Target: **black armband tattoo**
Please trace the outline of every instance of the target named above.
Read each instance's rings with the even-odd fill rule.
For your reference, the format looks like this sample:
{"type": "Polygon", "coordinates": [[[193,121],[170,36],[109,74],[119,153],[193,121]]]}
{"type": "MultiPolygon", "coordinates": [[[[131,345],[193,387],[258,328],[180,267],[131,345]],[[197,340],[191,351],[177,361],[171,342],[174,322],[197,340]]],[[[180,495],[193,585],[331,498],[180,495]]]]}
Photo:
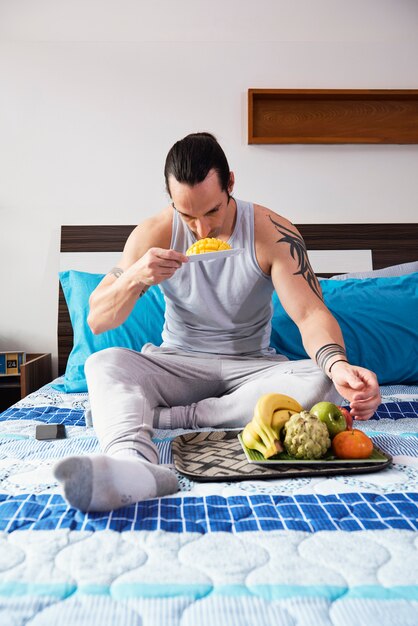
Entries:
{"type": "Polygon", "coordinates": [[[349,362],[345,359],[339,359],[335,361],[330,365],[330,366],[328,370],[328,374],[329,374],[331,378],[331,372],[332,368],[336,363],[340,362],[344,362],[348,363],[349,362]]]}
{"type": "Polygon", "coordinates": [[[113,274],[116,278],[119,278],[123,273],[123,269],[119,267],[113,267],[109,272],[109,274],[113,274]]]}
{"type": "Polygon", "coordinates": [[[330,343],[323,346],[316,352],[315,359],[318,365],[325,373],[329,375],[332,368],[335,362],[342,361],[348,362],[345,349],[341,345],[334,343],[330,343]],[[336,356],[343,357],[335,360],[327,370],[327,363],[336,356]]]}
{"type": "Polygon", "coordinates": [[[306,281],[317,297],[323,300],[320,286],[315,274],[310,264],[306,247],[303,238],[297,233],[289,229],[278,223],[269,216],[270,219],[278,233],[284,236],[275,242],[278,243],[285,243],[289,244],[292,258],[296,260],[298,264],[298,269],[293,275],[301,275],[306,281]]]}

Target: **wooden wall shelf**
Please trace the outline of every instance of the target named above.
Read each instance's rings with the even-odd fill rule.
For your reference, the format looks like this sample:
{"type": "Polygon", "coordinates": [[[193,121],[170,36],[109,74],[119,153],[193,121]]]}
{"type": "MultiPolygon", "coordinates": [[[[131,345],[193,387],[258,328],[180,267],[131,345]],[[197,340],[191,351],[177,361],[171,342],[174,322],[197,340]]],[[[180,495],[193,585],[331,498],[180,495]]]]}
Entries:
{"type": "Polygon", "coordinates": [[[248,144],[414,144],[418,143],[418,90],[318,90],[248,89],[248,144]]]}

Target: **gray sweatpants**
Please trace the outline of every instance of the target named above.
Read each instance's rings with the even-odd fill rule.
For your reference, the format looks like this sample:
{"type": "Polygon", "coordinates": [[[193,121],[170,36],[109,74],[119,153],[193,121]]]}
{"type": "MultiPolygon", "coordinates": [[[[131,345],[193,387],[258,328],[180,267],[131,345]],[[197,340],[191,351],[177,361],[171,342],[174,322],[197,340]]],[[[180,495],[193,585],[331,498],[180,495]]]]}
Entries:
{"type": "Polygon", "coordinates": [[[102,452],[112,455],[122,450],[133,449],[152,463],[158,463],[158,451],[152,440],[153,428],[196,429],[205,427],[220,428],[240,428],[251,420],[256,402],[261,395],[272,392],[283,393],[295,398],[306,410],[321,399],[339,403],[343,400],[319,367],[310,360],[290,361],[280,355],[257,357],[233,357],[187,352],[146,344],[140,353],[122,348],[110,348],[97,352],[88,358],[85,366],[94,428],[99,440],[102,452]]]}

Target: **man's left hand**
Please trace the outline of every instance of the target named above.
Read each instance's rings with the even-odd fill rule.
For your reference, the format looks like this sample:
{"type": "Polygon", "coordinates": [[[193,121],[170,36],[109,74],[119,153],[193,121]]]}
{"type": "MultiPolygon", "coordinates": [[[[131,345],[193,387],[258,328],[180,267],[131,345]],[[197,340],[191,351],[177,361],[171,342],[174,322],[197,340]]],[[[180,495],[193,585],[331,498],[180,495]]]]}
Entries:
{"type": "Polygon", "coordinates": [[[369,419],[375,412],[381,401],[379,386],[376,375],[371,371],[365,368],[357,366],[353,366],[347,363],[342,362],[335,365],[332,374],[332,379],[335,387],[342,397],[346,399],[350,404],[350,412],[354,419],[363,420],[369,419]]]}

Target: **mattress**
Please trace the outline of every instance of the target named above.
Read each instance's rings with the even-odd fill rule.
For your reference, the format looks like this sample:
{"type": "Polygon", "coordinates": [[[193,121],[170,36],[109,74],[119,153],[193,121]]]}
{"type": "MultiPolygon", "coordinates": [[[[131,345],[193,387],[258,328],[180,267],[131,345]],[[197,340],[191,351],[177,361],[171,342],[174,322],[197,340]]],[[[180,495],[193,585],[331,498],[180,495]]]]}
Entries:
{"type": "MultiPolygon", "coordinates": [[[[4,626],[39,626],[55,623],[67,625],[182,626],[247,626],[351,626],[355,624],[413,626],[418,623],[418,387],[382,387],[383,403],[371,420],[357,424],[384,450],[394,456],[391,468],[371,474],[232,482],[195,482],[178,474],[180,491],[170,496],[149,500],[109,513],[84,514],[68,506],[50,470],[57,459],[74,454],[95,454],[100,449],[89,419],[88,394],[63,394],[46,385],[0,415],[0,625],[4,626]],[[33,438],[36,423],[65,423],[67,439],[41,442],[33,438]]],[[[172,464],[171,440],[183,431],[154,431],[162,463],[172,464]]]]}

